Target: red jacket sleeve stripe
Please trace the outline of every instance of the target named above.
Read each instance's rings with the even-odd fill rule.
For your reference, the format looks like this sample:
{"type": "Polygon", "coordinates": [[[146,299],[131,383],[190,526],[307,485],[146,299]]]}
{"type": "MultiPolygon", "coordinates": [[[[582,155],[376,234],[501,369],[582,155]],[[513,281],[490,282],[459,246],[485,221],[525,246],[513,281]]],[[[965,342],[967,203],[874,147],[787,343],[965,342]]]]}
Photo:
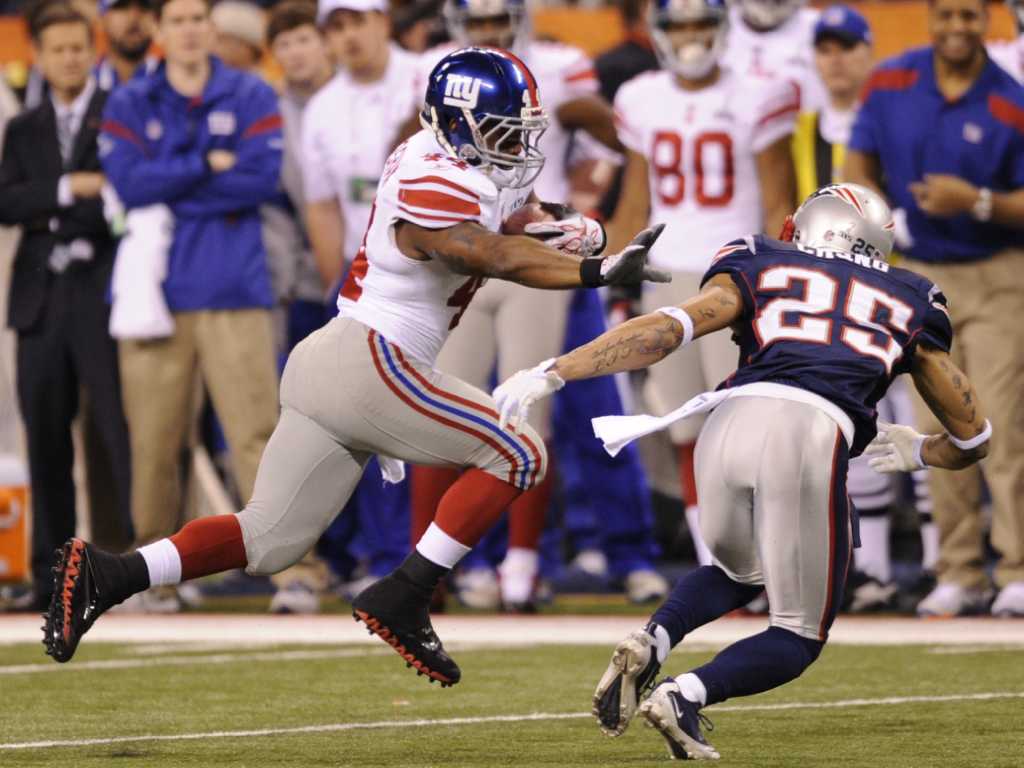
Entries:
{"type": "Polygon", "coordinates": [[[143,146],[142,142],[134,132],[122,123],[111,119],[103,120],[101,131],[125,140],[130,141],[140,147],[143,146]]]}
{"type": "Polygon", "coordinates": [[[1016,105],[1010,101],[994,93],[989,95],[988,103],[988,107],[993,117],[1003,123],[1016,129],[1019,133],[1024,134],[1024,109],[1016,105]]]}
{"type": "Polygon", "coordinates": [[[280,115],[275,113],[264,117],[250,124],[242,135],[243,140],[260,134],[282,129],[282,119],[280,115]]]}

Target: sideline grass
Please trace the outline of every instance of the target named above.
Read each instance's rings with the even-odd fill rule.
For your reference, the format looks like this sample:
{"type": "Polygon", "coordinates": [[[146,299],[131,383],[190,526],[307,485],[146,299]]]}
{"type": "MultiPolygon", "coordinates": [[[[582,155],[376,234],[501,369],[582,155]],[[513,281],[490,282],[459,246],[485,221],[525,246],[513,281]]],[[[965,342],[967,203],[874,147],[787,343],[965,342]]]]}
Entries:
{"type": "MultiPolygon", "coordinates": [[[[57,673],[0,675],[0,743],[309,726],[334,723],[587,711],[593,686],[603,670],[611,649],[553,646],[509,650],[463,651],[456,655],[464,671],[463,682],[449,691],[425,684],[392,655],[334,659],[254,660],[252,651],[239,651],[237,663],[203,664],[209,651],[174,651],[174,655],[195,654],[196,666],[158,666],[120,670],[75,669],[77,661],[140,657],[131,646],[84,644],[75,660],[57,673]]],[[[0,766],[208,766],[216,768],[243,766],[481,766],[589,768],[669,764],[661,739],[637,723],[619,740],[604,739],[589,718],[444,726],[51,748],[0,752],[0,766]]],[[[796,710],[708,712],[717,727],[710,739],[724,756],[720,765],[741,768],[975,767],[1018,768],[1024,764],[1024,701],[1010,699],[796,710]]],[[[760,696],[728,702],[733,705],[1024,691],[1024,648],[938,656],[921,647],[836,647],[828,647],[804,677],[787,687],[760,696]]],[[[39,646],[0,646],[0,665],[46,663],[39,646]]],[[[710,653],[675,652],[665,670],[676,674],[709,658],[710,653]]]]}

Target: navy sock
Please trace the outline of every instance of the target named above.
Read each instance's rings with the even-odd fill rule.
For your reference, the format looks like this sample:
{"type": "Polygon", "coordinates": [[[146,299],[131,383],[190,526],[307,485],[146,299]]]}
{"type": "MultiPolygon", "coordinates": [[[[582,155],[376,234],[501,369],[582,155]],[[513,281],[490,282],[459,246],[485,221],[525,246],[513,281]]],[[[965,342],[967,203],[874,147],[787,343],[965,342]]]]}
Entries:
{"type": "Polygon", "coordinates": [[[707,706],[737,696],[746,696],[769,690],[797,678],[819,655],[825,642],[805,638],[791,631],[777,627],[771,627],[764,632],[737,642],[724,649],[709,663],[693,671],[707,688],[707,706]]]}
{"type": "Polygon", "coordinates": [[[668,597],[650,619],[665,628],[668,633],[673,647],[679,643],[686,634],[748,603],[760,594],[762,587],[741,584],[732,580],[718,566],[701,566],[679,580],[668,597]]]}

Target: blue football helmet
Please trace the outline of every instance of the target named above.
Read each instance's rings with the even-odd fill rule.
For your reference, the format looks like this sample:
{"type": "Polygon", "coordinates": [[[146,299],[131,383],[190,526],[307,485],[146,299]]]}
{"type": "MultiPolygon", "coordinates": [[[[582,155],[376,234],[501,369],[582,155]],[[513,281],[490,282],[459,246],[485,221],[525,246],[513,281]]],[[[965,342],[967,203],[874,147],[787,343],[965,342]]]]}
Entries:
{"type": "Polygon", "coordinates": [[[450,38],[461,46],[477,46],[496,47],[512,50],[521,55],[526,41],[529,36],[529,23],[524,0],[446,0],[443,11],[444,18],[450,38]],[[492,22],[487,29],[476,29],[474,23],[481,24],[486,21],[492,22]]]}
{"type": "Polygon", "coordinates": [[[420,115],[421,124],[433,133],[443,148],[451,155],[480,169],[500,187],[522,188],[531,184],[543,168],[545,159],[537,144],[548,125],[548,119],[540,103],[539,91],[533,75],[524,63],[512,53],[498,49],[484,48],[464,48],[449,54],[438,63],[429,76],[423,110],[420,115]]]}
{"type": "Polygon", "coordinates": [[[709,74],[724,54],[728,33],[728,11],[724,0],[656,0],[650,6],[649,23],[656,54],[663,68],[672,71],[687,80],[697,80],[709,74]],[[667,31],[671,25],[703,21],[713,26],[709,41],[696,38],[677,48],[667,31]]]}

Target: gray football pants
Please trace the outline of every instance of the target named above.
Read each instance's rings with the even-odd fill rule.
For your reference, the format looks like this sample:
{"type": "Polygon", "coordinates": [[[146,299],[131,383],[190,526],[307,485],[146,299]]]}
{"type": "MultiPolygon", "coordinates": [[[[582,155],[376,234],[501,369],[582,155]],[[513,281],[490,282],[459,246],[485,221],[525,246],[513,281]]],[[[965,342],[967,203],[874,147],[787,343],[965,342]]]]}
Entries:
{"type": "Polygon", "coordinates": [[[708,416],[695,448],[696,477],[701,503],[700,529],[717,565],[735,582],[765,586],[770,606],[770,623],[810,639],[825,641],[840,602],[851,554],[852,529],[846,487],[848,447],[836,423],[820,409],[805,403],[759,396],[739,396],[728,399],[708,416]]]}
{"type": "Polygon", "coordinates": [[[489,395],[452,376],[441,373],[408,356],[376,332],[351,319],[336,318],[297,345],[288,360],[281,383],[281,416],[260,461],[253,496],[239,516],[250,574],[275,573],[298,561],[314,544],[349,499],[370,457],[377,453],[412,463],[478,468],[524,490],[542,481],[546,468],[545,444],[528,425],[515,432],[500,429],[494,403],[489,395]]]}

